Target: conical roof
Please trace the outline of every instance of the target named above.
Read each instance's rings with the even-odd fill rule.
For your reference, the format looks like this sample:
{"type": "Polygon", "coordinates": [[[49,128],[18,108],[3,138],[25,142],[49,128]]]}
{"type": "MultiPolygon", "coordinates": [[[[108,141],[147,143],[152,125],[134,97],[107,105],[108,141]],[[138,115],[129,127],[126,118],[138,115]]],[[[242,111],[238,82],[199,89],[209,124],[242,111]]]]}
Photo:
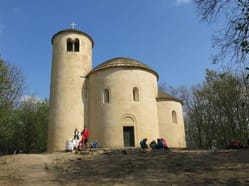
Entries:
{"type": "Polygon", "coordinates": [[[118,68],[116,67],[123,68],[129,68],[142,69],[146,71],[148,71],[156,75],[157,77],[157,79],[159,79],[159,75],[151,68],[145,64],[136,60],[128,58],[122,57],[117,57],[119,58],[114,58],[106,61],[102,63],[90,71],[89,75],[98,71],[99,71],[110,68],[118,68]]]}
{"type": "Polygon", "coordinates": [[[182,100],[179,99],[173,96],[172,96],[169,94],[165,92],[159,88],[158,91],[157,101],[176,101],[181,103],[182,104],[183,103],[182,100]]]}

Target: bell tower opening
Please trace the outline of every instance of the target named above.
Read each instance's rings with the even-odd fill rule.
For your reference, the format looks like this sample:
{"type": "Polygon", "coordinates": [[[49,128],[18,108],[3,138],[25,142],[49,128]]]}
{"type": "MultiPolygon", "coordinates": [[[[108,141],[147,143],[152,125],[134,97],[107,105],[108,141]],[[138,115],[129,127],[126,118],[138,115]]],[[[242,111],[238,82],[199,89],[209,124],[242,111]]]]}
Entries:
{"type": "Polygon", "coordinates": [[[79,39],[75,39],[75,43],[74,44],[76,53],[77,52],[79,52],[80,46],[80,44],[79,39]]]}
{"type": "Polygon", "coordinates": [[[73,40],[69,38],[67,40],[67,51],[70,52],[79,52],[80,50],[80,42],[78,38],[77,38],[74,40],[73,40]]]}
{"type": "Polygon", "coordinates": [[[73,51],[73,41],[71,39],[67,39],[67,51],[73,51]]]}

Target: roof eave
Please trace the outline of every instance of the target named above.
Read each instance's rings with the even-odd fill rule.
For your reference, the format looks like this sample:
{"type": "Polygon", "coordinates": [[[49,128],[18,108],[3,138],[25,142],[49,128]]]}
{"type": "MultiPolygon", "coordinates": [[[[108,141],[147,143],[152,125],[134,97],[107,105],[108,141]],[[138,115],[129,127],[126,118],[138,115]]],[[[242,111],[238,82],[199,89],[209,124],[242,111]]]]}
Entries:
{"type": "Polygon", "coordinates": [[[90,35],[89,35],[86,33],[76,29],[64,29],[66,30],[62,30],[54,34],[52,38],[51,37],[51,42],[53,46],[53,41],[56,36],[60,34],[65,32],[66,34],[66,32],[71,33],[75,33],[84,35],[89,38],[92,43],[92,49],[94,46],[94,42],[90,35]]]}

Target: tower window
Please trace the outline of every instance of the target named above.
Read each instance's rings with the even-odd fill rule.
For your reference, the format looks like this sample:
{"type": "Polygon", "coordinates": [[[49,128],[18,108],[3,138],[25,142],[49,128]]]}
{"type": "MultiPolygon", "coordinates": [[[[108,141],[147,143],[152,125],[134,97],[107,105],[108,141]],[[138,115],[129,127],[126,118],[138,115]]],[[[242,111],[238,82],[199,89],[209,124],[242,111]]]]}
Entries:
{"type": "Polygon", "coordinates": [[[71,39],[67,39],[67,51],[73,51],[73,41],[71,39]]]}
{"type": "Polygon", "coordinates": [[[80,43],[79,39],[75,38],[77,39],[73,40],[69,38],[67,40],[67,51],[71,52],[76,51],[74,52],[79,52],[80,48],[80,43]]]}
{"type": "Polygon", "coordinates": [[[75,39],[75,44],[74,42],[75,47],[75,51],[77,51],[78,53],[79,49],[79,39],[75,39]]]}
{"type": "Polygon", "coordinates": [[[172,121],[173,123],[177,123],[177,116],[176,111],[173,110],[172,113],[172,121]]]}
{"type": "Polygon", "coordinates": [[[105,104],[110,102],[110,98],[109,91],[108,89],[105,89],[103,93],[103,103],[105,104]]]}
{"type": "Polygon", "coordinates": [[[133,90],[133,101],[134,101],[138,102],[139,100],[139,91],[137,87],[134,87],[133,90]]]}

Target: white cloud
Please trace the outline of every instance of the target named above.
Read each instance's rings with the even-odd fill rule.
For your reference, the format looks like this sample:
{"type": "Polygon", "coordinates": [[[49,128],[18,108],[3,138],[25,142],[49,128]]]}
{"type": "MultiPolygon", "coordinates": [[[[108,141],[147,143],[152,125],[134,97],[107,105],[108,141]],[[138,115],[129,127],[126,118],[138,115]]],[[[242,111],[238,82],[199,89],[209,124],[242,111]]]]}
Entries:
{"type": "Polygon", "coordinates": [[[188,4],[192,2],[192,0],[176,0],[177,5],[186,4],[188,4]]]}

